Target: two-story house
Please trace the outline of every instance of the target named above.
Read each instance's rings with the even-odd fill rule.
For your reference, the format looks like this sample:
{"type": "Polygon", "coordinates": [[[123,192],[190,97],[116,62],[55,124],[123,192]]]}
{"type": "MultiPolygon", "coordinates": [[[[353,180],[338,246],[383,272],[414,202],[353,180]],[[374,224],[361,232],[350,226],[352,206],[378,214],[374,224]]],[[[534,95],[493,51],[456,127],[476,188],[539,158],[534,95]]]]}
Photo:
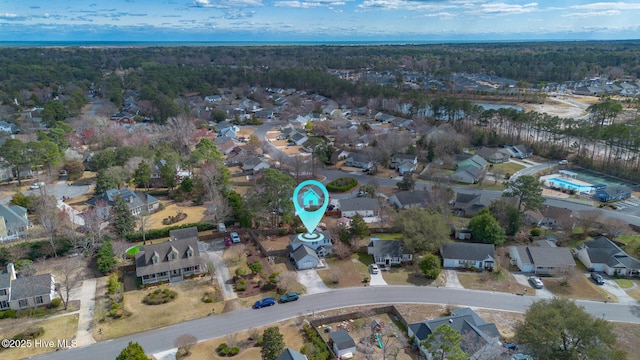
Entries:
{"type": "Polygon", "coordinates": [[[5,206],[7,205],[0,204],[0,243],[2,242],[16,240],[28,233],[29,223],[27,215],[27,209],[23,207],[15,205],[5,206]]]}
{"type": "Polygon", "coordinates": [[[322,238],[316,241],[301,241],[298,234],[290,236],[289,255],[298,270],[314,268],[318,266],[320,258],[324,257],[333,252],[333,245],[331,233],[327,230],[321,230],[317,229],[315,233],[321,234],[322,238]]]}
{"type": "Polygon", "coordinates": [[[56,297],[55,278],[52,273],[22,277],[17,277],[13,263],[9,263],[6,270],[0,272],[0,311],[9,309],[18,310],[51,304],[52,299],[56,297]]]}
{"type": "Polygon", "coordinates": [[[106,203],[108,209],[114,206],[116,198],[120,195],[125,200],[130,210],[132,215],[136,216],[145,213],[152,213],[158,210],[159,206],[159,200],[151,195],[144,193],[132,191],[132,190],[126,188],[121,190],[112,189],[108,190],[89,200],[87,204],[91,206],[96,206],[97,203],[102,202],[106,203]]]}

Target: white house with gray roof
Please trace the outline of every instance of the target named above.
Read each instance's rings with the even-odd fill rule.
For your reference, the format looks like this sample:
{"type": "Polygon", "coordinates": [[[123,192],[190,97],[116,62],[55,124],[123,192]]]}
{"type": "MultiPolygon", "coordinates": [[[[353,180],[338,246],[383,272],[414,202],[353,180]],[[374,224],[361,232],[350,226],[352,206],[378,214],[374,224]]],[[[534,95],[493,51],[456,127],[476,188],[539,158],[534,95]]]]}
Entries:
{"type": "Polygon", "coordinates": [[[379,209],[380,207],[377,198],[361,197],[355,197],[357,198],[341,199],[339,201],[339,209],[341,210],[343,218],[344,217],[350,218],[358,214],[364,217],[377,217],[379,214],[379,209]]]}
{"type": "Polygon", "coordinates": [[[31,276],[19,277],[18,278],[13,264],[9,263],[6,270],[0,272],[0,311],[9,309],[18,310],[51,304],[52,299],[56,297],[55,282],[55,277],[52,273],[31,276]]]}
{"type": "Polygon", "coordinates": [[[27,209],[23,207],[15,205],[5,206],[7,205],[0,204],[0,243],[15,240],[27,235],[29,226],[29,221],[27,215],[27,209]]]}
{"type": "Polygon", "coordinates": [[[198,245],[198,232],[196,227],[184,228],[186,229],[171,230],[169,234],[171,240],[161,243],[146,245],[135,256],[136,272],[136,276],[141,279],[142,284],[150,284],[165,281],[174,282],[181,281],[188,276],[201,274],[206,271],[206,264],[205,259],[200,256],[200,251],[198,245]]]}
{"type": "Polygon", "coordinates": [[[397,208],[406,209],[417,207],[423,208],[427,207],[430,201],[430,197],[429,192],[422,190],[412,190],[410,191],[402,191],[395,194],[389,197],[389,201],[397,207],[397,208]]]}
{"type": "Polygon", "coordinates": [[[537,246],[511,246],[509,249],[509,254],[512,264],[516,265],[522,272],[531,273],[538,275],[549,275],[559,272],[565,272],[576,267],[576,263],[569,249],[562,247],[556,247],[552,242],[546,241],[540,241],[537,246]]]}
{"type": "Polygon", "coordinates": [[[382,239],[372,237],[371,240],[367,246],[367,253],[372,256],[374,262],[382,267],[388,267],[392,265],[399,265],[403,263],[411,261],[413,258],[413,254],[405,250],[402,240],[380,240],[382,239]]]}
{"type": "Polygon", "coordinates": [[[600,236],[590,241],[586,241],[580,246],[576,247],[577,256],[589,270],[603,272],[611,276],[615,275],[632,276],[636,276],[640,274],[640,260],[630,256],[611,240],[604,236],[600,236]]]}
{"type": "Polygon", "coordinates": [[[116,198],[120,195],[125,200],[130,210],[132,215],[136,216],[144,212],[152,213],[159,209],[159,200],[151,195],[144,193],[133,191],[127,188],[122,189],[111,189],[99,194],[95,197],[86,202],[88,205],[95,206],[101,202],[102,202],[106,205],[105,209],[109,209],[114,206],[116,198]]]}
{"type": "Polygon", "coordinates": [[[473,268],[481,270],[492,270],[495,266],[496,260],[494,244],[474,243],[453,242],[445,244],[441,247],[440,252],[443,259],[443,267],[448,268],[473,268]]]}

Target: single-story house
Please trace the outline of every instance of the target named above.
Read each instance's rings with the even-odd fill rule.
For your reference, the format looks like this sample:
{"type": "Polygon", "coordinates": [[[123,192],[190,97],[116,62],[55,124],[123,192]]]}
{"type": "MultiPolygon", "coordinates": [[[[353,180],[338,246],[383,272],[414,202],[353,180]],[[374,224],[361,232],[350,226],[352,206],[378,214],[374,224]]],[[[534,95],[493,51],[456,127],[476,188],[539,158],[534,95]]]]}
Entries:
{"type": "Polygon", "coordinates": [[[408,324],[408,336],[414,339],[414,344],[418,344],[421,353],[427,360],[434,360],[427,348],[419,344],[425,340],[439,327],[443,325],[447,325],[460,334],[465,341],[461,341],[461,349],[468,353],[473,352],[470,359],[479,360],[492,360],[498,358],[502,358],[502,354],[508,351],[500,342],[500,334],[495,324],[486,322],[470,308],[453,309],[450,316],[408,324]]]}
{"type": "Polygon", "coordinates": [[[294,262],[297,270],[302,270],[316,268],[320,260],[315,250],[306,245],[302,245],[295,250],[290,255],[294,262]]]}
{"type": "Polygon", "coordinates": [[[596,190],[594,194],[594,199],[603,202],[623,200],[627,199],[631,197],[631,189],[625,186],[607,186],[605,187],[601,187],[596,190]]]}
{"type": "Polygon", "coordinates": [[[55,277],[52,273],[31,276],[17,277],[13,263],[8,263],[6,270],[0,272],[0,311],[9,309],[18,310],[51,304],[52,299],[56,297],[55,277]]]}
{"type": "Polygon", "coordinates": [[[571,219],[572,210],[546,205],[538,210],[526,210],[524,216],[524,222],[534,226],[551,228],[559,226],[563,224],[568,224],[571,219]]]}
{"type": "MultiPolygon", "coordinates": [[[[417,166],[418,160],[417,162],[417,157],[416,155],[406,154],[396,154],[392,156],[390,164],[390,168],[393,169],[399,169],[400,165],[406,163],[413,164],[411,165],[417,166]]],[[[415,171],[415,166],[414,169],[415,171]]]]}
{"type": "Polygon", "coordinates": [[[407,262],[412,261],[413,257],[413,254],[404,250],[403,241],[401,240],[380,240],[382,239],[372,237],[371,240],[367,246],[367,253],[373,257],[374,263],[384,267],[388,267],[392,265],[398,265],[407,262]]]}
{"type": "Polygon", "coordinates": [[[296,351],[290,348],[286,348],[282,354],[275,359],[278,360],[308,360],[307,356],[296,351]]]}
{"type": "Polygon", "coordinates": [[[366,155],[357,153],[351,153],[345,160],[345,166],[349,166],[354,167],[365,169],[369,169],[373,167],[373,163],[366,155]]]}
{"type": "Polygon", "coordinates": [[[503,148],[495,148],[483,147],[475,152],[478,155],[490,163],[501,163],[508,162],[511,156],[510,153],[503,148]]]}
{"type": "Polygon", "coordinates": [[[443,259],[443,267],[448,268],[474,268],[480,270],[493,270],[496,262],[495,252],[495,248],[493,244],[455,242],[445,244],[441,247],[440,252],[443,259]]]}
{"type": "Polygon", "coordinates": [[[464,157],[460,156],[460,160],[456,163],[457,168],[463,168],[469,166],[475,167],[476,168],[483,169],[488,165],[487,161],[480,156],[478,155],[474,155],[469,157],[464,157]]]}
{"type": "Polygon", "coordinates": [[[114,189],[108,190],[87,201],[87,205],[94,206],[101,202],[105,202],[107,208],[109,209],[114,206],[117,196],[121,196],[126,202],[133,216],[137,216],[144,212],[152,213],[158,210],[160,203],[158,199],[149,194],[133,191],[127,188],[118,190],[114,189]]]}
{"type": "Polygon", "coordinates": [[[146,245],[135,255],[136,272],[136,276],[141,279],[142,284],[150,284],[165,281],[173,282],[181,281],[188,276],[201,274],[206,272],[206,264],[205,259],[200,256],[200,251],[198,245],[198,232],[196,227],[184,228],[186,229],[171,230],[169,234],[170,240],[162,243],[146,245]]]}
{"type": "Polygon", "coordinates": [[[218,133],[218,136],[225,136],[234,139],[238,138],[237,137],[237,132],[240,130],[238,126],[234,125],[229,125],[221,128],[218,133]]]}
{"type": "Polygon", "coordinates": [[[299,239],[298,234],[291,235],[289,247],[290,247],[290,257],[294,259],[293,253],[298,250],[298,248],[304,245],[315,251],[318,257],[324,257],[333,252],[332,237],[330,230],[321,230],[317,229],[313,233],[318,233],[323,235],[322,240],[314,241],[303,241],[299,239]]]}
{"type": "Polygon", "coordinates": [[[469,165],[469,166],[460,167],[453,173],[449,177],[450,181],[455,182],[461,183],[472,184],[478,183],[483,174],[484,169],[469,165]]]}
{"type": "Polygon", "coordinates": [[[255,174],[262,170],[271,167],[266,159],[255,156],[251,156],[246,159],[242,165],[242,169],[244,173],[251,174],[255,174]]]}
{"type": "Polygon", "coordinates": [[[340,330],[333,332],[329,333],[330,343],[332,344],[331,347],[336,357],[341,357],[348,354],[354,355],[356,352],[356,346],[355,342],[348,332],[344,330],[340,330]]]}
{"type": "Polygon", "coordinates": [[[295,144],[295,145],[300,146],[304,144],[304,143],[308,141],[308,137],[304,134],[301,133],[297,131],[294,131],[290,136],[289,140],[295,144]]]}
{"type": "Polygon", "coordinates": [[[389,201],[397,207],[397,208],[406,209],[417,207],[421,207],[422,208],[427,207],[430,200],[430,195],[428,191],[420,190],[413,190],[409,191],[402,191],[395,194],[389,197],[389,201]]]}
{"type": "Polygon", "coordinates": [[[522,145],[510,146],[506,146],[504,149],[510,153],[512,157],[522,159],[528,158],[532,156],[533,154],[533,150],[529,147],[527,145],[521,144],[522,145]]]}
{"type": "Polygon", "coordinates": [[[357,198],[340,199],[339,203],[339,207],[342,213],[343,218],[344,217],[350,218],[358,214],[364,217],[375,217],[379,215],[379,210],[380,206],[376,198],[362,197],[355,197],[357,198]]]}
{"type": "Polygon", "coordinates": [[[490,200],[485,196],[483,196],[483,193],[469,193],[457,192],[455,202],[453,206],[453,211],[457,216],[471,217],[478,213],[482,209],[490,205],[490,200]]]}
{"type": "Polygon", "coordinates": [[[27,215],[27,209],[23,207],[15,205],[8,205],[0,204],[0,243],[2,242],[16,240],[28,234],[29,222],[27,215]]]}
{"type": "Polygon", "coordinates": [[[615,275],[632,276],[636,276],[640,274],[640,260],[630,256],[611,240],[603,236],[599,236],[593,240],[584,242],[583,245],[576,247],[576,251],[579,258],[587,268],[594,271],[603,272],[611,276],[615,275]]]}
{"type": "Polygon", "coordinates": [[[531,273],[538,275],[552,275],[558,273],[562,273],[571,269],[575,268],[576,264],[572,255],[568,248],[561,247],[557,247],[550,242],[538,242],[538,246],[512,246],[508,249],[512,264],[516,265],[522,272],[531,273]]]}
{"type": "Polygon", "coordinates": [[[17,125],[16,124],[7,122],[1,119],[0,124],[0,132],[5,132],[9,134],[15,134],[19,132],[20,131],[17,125]]]}

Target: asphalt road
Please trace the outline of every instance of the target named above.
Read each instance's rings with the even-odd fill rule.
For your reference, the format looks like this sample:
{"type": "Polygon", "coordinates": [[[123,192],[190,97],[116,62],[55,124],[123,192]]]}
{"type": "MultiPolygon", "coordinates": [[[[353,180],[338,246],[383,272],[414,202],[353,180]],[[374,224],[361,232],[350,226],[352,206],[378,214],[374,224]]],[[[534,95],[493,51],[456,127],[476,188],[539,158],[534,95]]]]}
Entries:
{"type": "MultiPolygon", "coordinates": [[[[221,337],[235,332],[280,322],[287,319],[302,315],[312,316],[321,311],[358,305],[372,304],[417,303],[448,304],[459,306],[467,306],[509,311],[524,312],[536,298],[511,294],[458,289],[404,286],[384,286],[341,289],[318,294],[302,296],[298,301],[257,310],[245,309],[186,322],[163,328],[105,341],[79,348],[60,351],[33,357],[39,359],[114,359],[130,340],[140,343],[147,354],[157,353],[174,348],[174,340],[180,335],[188,333],[197,337],[199,341],[221,337]]],[[[588,301],[576,301],[581,305],[593,316],[612,321],[635,323],[640,323],[640,305],[625,305],[588,301]]]]}

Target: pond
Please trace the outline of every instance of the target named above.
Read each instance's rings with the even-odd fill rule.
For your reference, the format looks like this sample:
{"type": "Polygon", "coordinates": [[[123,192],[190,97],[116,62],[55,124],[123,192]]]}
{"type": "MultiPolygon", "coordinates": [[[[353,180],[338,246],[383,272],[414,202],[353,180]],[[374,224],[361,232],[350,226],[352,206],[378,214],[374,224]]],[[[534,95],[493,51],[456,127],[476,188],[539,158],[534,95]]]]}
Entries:
{"type": "Polygon", "coordinates": [[[485,110],[498,110],[502,108],[509,109],[514,109],[518,111],[523,111],[523,108],[519,106],[506,104],[493,104],[479,103],[475,103],[475,105],[481,106],[485,110]]]}

